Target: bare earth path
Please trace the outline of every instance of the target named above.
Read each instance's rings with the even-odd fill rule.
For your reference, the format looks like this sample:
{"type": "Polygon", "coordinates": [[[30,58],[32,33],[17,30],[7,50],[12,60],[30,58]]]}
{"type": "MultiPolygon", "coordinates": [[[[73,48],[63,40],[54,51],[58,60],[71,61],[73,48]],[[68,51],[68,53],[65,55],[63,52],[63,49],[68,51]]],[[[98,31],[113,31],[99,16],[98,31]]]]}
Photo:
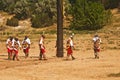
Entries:
{"type": "MultiPolygon", "coordinates": [[[[66,61],[65,58],[57,58],[56,59],[55,54],[56,51],[53,44],[54,43],[49,41],[49,44],[47,44],[47,52],[48,60],[46,61],[39,61],[38,59],[39,51],[37,43],[32,44],[31,48],[30,57],[27,59],[25,59],[22,50],[20,52],[20,61],[8,61],[7,59],[7,55],[5,47],[2,47],[0,54],[0,80],[120,80],[120,50],[118,49],[112,50],[108,49],[104,50],[100,53],[100,59],[94,59],[93,52],[93,50],[92,49],[88,50],[80,49],[74,51],[74,55],[76,58],[76,60],[72,61],[73,60],[66,61]],[[53,47],[49,48],[51,44],[53,47]]],[[[3,44],[5,45],[4,42],[3,44]]],[[[65,55],[66,57],[66,54],[65,55]]]]}

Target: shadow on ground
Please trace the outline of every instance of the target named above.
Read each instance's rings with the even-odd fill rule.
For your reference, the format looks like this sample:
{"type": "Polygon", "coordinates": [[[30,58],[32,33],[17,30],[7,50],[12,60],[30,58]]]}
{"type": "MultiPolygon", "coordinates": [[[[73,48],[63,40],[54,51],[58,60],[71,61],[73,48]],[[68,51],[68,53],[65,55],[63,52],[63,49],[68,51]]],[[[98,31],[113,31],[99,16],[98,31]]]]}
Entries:
{"type": "Polygon", "coordinates": [[[120,77],[120,72],[118,73],[113,73],[108,75],[108,77],[120,77]]]}

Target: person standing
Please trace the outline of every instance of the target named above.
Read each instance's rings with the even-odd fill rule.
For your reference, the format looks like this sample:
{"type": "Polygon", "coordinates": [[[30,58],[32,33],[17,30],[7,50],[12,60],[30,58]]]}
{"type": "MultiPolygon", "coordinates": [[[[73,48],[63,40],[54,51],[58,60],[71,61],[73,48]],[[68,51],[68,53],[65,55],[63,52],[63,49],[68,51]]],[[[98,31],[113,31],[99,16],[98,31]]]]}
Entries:
{"type": "Polygon", "coordinates": [[[95,35],[93,39],[94,54],[95,58],[95,59],[99,59],[99,55],[100,49],[101,38],[97,35],[95,35]]]}
{"type": "Polygon", "coordinates": [[[43,35],[42,34],[39,40],[39,47],[40,51],[39,60],[42,60],[43,57],[45,61],[46,60],[47,60],[46,56],[46,52],[44,42],[45,36],[43,35]]]}
{"type": "Polygon", "coordinates": [[[22,46],[24,54],[25,54],[25,58],[27,58],[29,55],[29,51],[31,43],[29,38],[27,37],[29,36],[25,36],[24,40],[22,42],[22,46]]]}

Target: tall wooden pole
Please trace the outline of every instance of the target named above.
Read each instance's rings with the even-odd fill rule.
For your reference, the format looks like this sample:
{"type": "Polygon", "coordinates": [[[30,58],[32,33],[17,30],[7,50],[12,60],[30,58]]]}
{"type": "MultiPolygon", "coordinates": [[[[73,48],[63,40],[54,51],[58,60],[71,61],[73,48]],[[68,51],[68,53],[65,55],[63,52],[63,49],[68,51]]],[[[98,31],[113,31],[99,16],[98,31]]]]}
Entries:
{"type": "Polygon", "coordinates": [[[56,56],[59,57],[63,57],[63,0],[57,0],[57,51],[56,56]]]}

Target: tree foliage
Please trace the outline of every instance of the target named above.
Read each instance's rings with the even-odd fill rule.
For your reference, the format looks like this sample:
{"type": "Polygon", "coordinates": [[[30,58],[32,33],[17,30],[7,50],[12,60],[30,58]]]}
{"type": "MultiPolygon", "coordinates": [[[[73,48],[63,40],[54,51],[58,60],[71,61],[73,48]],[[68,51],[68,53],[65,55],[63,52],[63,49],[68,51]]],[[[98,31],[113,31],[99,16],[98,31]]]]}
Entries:
{"type": "Polygon", "coordinates": [[[102,2],[104,5],[106,9],[110,9],[117,8],[120,2],[120,0],[103,0],[103,2],[102,2]]]}
{"type": "Polygon", "coordinates": [[[1,10],[5,11],[11,14],[15,14],[15,18],[20,19],[24,19],[31,18],[31,21],[32,25],[35,25],[33,26],[34,28],[36,23],[37,26],[36,27],[45,26],[53,24],[56,20],[56,10],[57,12],[56,7],[56,0],[0,0],[0,10],[1,10]],[[37,25],[38,23],[41,25],[37,25]]]}
{"type": "Polygon", "coordinates": [[[76,1],[75,3],[71,5],[71,10],[70,8],[71,14],[73,18],[71,22],[70,28],[72,29],[81,30],[79,29],[92,30],[96,30],[101,28],[108,22],[110,15],[111,15],[109,11],[105,11],[104,6],[101,4],[97,2],[93,2],[86,0],[76,0],[76,1]],[[109,12],[109,16],[108,14],[109,12]]]}
{"type": "Polygon", "coordinates": [[[17,15],[14,16],[19,19],[24,19],[29,18],[31,14],[30,13],[30,8],[28,3],[27,0],[20,0],[18,1],[17,1],[14,7],[14,9],[13,13],[17,15]]]}
{"type": "MultiPolygon", "coordinates": [[[[15,18],[20,19],[24,19],[31,18],[31,22],[33,26],[34,24],[33,28],[34,26],[35,28],[35,24],[39,24],[36,27],[38,27],[50,25],[56,22],[56,17],[57,13],[56,6],[56,1],[58,0],[0,0],[0,10],[5,11],[11,14],[15,14],[15,18]],[[45,20],[47,21],[42,21],[45,20]]],[[[95,25],[99,23],[100,24],[96,26],[99,26],[104,25],[106,18],[104,18],[102,17],[107,15],[107,13],[102,6],[103,3],[106,9],[111,8],[117,7],[117,4],[120,3],[120,1],[118,0],[89,0],[62,0],[66,3],[64,5],[65,9],[63,10],[65,10],[64,14],[67,15],[70,13],[71,13],[73,17],[73,21],[76,20],[80,20],[81,21],[73,22],[72,25],[76,23],[78,26],[80,23],[80,26],[86,24],[88,24],[85,26],[90,26],[94,24],[95,25]],[[101,13],[96,13],[96,12],[100,12],[101,13]],[[100,17],[100,20],[97,19],[100,17]],[[69,3],[70,1],[71,5],[69,3]],[[79,12],[80,14],[80,15],[78,14],[79,12]],[[85,5],[84,2],[84,1],[85,1],[85,5]],[[103,21],[101,20],[104,19],[103,21]],[[102,4],[100,4],[101,2],[102,4]],[[85,12],[84,10],[85,8],[85,12]],[[70,7],[71,6],[73,7],[70,7]]]]}
{"type": "Polygon", "coordinates": [[[32,7],[34,8],[33,14],[31,20],[33,28],[34,27],[37,27],[35,28],[42,26],[40,27],[52,25],[56,20],[56,1],[54,0],[39,0],[38,3],[34,4],[36,5],[32,7]]]}
{"type": "Polygon", "coordinates": [[[50,20],[52,20],[47,13],[43,13],[35,15],[31,18],[32,25],[35,29],[36,28],[48,26],[52,25],[54,23],[50,20]]]}

